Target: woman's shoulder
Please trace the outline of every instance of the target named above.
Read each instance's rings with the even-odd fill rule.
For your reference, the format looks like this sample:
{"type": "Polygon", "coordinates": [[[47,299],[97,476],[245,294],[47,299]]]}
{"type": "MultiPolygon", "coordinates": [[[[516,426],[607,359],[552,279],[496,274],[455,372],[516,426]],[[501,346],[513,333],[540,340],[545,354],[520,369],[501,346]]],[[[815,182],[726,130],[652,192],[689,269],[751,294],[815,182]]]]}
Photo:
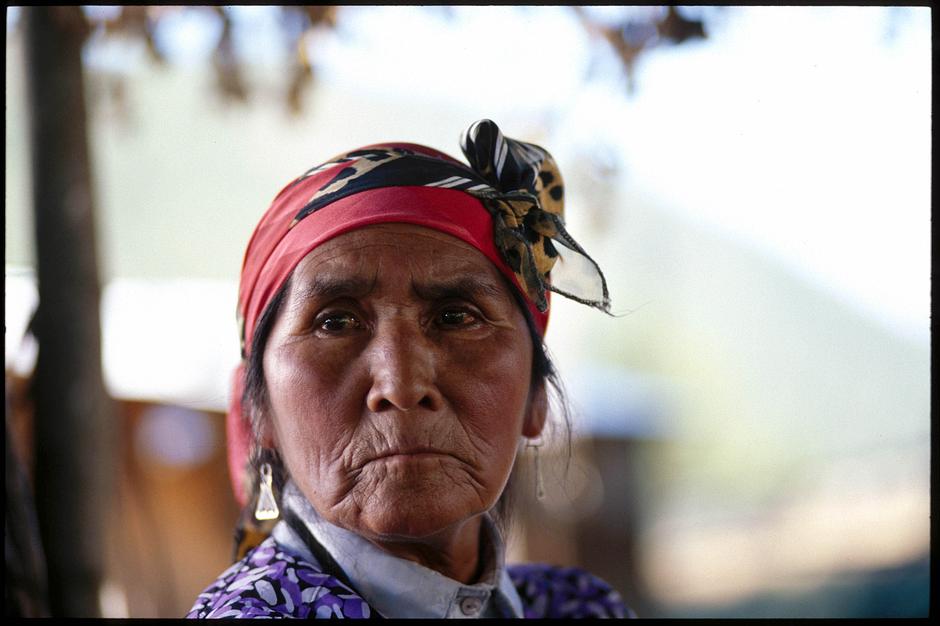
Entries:
{"type": "Polygon", "coordinates": [[[369,617],[370,609],[362,598],[334,577],[324,573],[316,566],[285,550],[270,536],[231,566],[200,594],[187,616],[189,618],[319,617],[369,617]]]}
{"type": "Polygon", "coordinates": [[[539,563],[508,565],[508,573],[522,601],[525,618],[549,618],[636,617],[625,604],[619,593],[603,580],[580,568],[555,566],[539,563]]]}

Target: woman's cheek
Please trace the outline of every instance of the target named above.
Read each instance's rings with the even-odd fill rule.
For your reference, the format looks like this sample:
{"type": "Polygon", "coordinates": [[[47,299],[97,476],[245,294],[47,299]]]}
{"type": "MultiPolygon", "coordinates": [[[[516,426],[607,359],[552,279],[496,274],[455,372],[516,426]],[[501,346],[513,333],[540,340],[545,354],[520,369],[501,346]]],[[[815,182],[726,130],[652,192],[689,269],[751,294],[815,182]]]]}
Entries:
{"type": "Polygon", "coordinates": [[[454,355],[448,368],[453,372],[459,372],[451,384],[462,388],[461,394],[478,407],[477,412],[491,412],[507,418],[506,412],[516,408],[521,408],[528,396],[531,377],[531,349],[519,341],[498,340],[474,350],[454,355]]]}
{"type": "Polygon", "coordinates": [[[279,446],[289,457],[301,454],[311,454],[313,463],[318,464],[322,461],[322,451],[335,448],[341,438],[344,429],[335,427],[348,421],[349,409],[342,404],[349,401],[348,396],[330,373],[329,362],[315,361],[308,351],[292,346],[290,350],[283,348],[277,351],[267,375],[269,391],[269,400],[279,436],[279,446]]]}

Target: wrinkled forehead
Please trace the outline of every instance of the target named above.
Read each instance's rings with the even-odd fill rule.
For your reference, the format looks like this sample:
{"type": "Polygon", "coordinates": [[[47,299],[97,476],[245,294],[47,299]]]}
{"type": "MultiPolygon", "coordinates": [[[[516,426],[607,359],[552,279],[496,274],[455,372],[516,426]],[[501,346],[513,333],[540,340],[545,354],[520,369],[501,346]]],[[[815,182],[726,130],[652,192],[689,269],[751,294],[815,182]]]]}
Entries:
{"type": "Polygon", "coordinates": [[[296,268],[291,282],[293,292],[309,295],[328,295],[342,291],[351,295],[370,293],[395,281],[405,281],[419,293],[432,297],[446,297],[450,291],[455,295],[462,291],[468,294],[511,300],[513,288],[492,261],[476,248],[453,236],[427,227],[402,223],[386,223],[366,226],[337,236],[308,253],[296,268]]]}

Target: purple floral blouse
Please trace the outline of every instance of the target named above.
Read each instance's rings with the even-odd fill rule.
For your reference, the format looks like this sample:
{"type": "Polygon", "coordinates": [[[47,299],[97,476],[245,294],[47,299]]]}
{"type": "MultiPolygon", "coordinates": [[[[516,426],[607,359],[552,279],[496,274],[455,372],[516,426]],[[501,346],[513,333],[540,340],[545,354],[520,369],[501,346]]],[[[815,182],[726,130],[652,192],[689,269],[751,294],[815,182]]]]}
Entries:
{"type": "MultiPolygon", "coordinates": [[[[308,618],[380,618],[360,595],[329,574],[281,549],[273,537],[269,537],[226,570],[218,579],[199,595],[187,618],[248,618],[261,617],[308,618]]],[[[600,579],[578,568],[564,568],[541,564],[508,566],[508,573],[522,601],[525,618],[561,618],[634,617],[617,592],[600,579]]]]}

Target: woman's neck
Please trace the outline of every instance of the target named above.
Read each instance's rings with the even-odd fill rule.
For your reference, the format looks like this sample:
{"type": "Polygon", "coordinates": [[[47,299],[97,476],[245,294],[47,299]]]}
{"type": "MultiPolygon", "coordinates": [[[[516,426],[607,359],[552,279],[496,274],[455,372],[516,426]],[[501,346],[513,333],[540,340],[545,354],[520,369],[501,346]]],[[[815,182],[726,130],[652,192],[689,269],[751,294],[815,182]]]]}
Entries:
{"type": "Polygon", "coordinates": [[[396,557],[414,562],[454,580],[467,584],[473,583],[480,577],[482,533],[482,516],[478,516],[461,523],[459,527],[446,529],[430,537],[425,537],[418,540],[383,540],[368,539],[375,545],[396,557]]]}

